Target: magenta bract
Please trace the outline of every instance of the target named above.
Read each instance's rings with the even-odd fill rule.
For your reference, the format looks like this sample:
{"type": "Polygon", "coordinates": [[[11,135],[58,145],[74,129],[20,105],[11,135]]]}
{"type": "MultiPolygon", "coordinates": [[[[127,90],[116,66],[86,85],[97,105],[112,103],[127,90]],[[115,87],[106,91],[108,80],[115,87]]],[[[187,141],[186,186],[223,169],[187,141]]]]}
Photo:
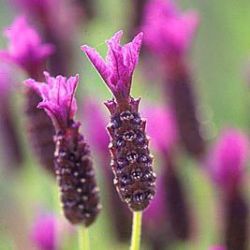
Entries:
{"type": "Polygon", "coordinates": [[[142,43],[143,34],[139,33],[131,42],[121,46],[120,42],[123,32],[119,31],[110,39],[106,42],[108,47],[107,56],[105,62],[96,50],[86,45],[81,47],[88,57],[91,62],[99,73],[109,88],[117,99],[123,99],[128,100],[130,93],[132,76],[138,61],[139,54],[142,43]]]}
{"type": "Polygon", "coordinates": [[[42,97],[43,101],[39,103],[38,107],[44,109],[48,114],[52,120],[56,128],[63,128],[67,126],[69,121],[73,118],[77,109],[76,101],[75,96],[75,91],[79,82],[79,75],[73,76],[67,79],[67,78],[62,76],[52,77],[46,71],[44,74],[46,79],[46,83],[41,83],[31,79],[26,80],[25,83],[30,87],[37,91],[42,97]]]}

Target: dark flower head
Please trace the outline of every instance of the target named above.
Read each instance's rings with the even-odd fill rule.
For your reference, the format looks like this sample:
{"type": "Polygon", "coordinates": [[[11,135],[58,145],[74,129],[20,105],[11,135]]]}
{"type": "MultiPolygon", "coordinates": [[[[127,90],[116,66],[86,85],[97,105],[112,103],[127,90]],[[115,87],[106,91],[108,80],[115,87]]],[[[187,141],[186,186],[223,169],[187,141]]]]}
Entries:
{"type": "Polygon", "coordinates": [[[0,51],[0,57],[4,60],[10,61],[16,64],[21,67],[29,73],[37,66],[43,64],[49,55],[53,54],[53,46],[49,44],[43,44],[38,34],[27,22],[26,18],[22,16],[17,18],[11,26],[5,30],[5,35],[9,40],[9,45],[7,51],[0,51]]]}
{"type": "Polygon", "coordinates": [[[45,110],[52,120],[56,128],[63,128],[67,127],[68,123],[72,120],[76,112],[77,108],[76,102],[74,94],[76,89],[79,82],[79,75],[73,76],[67,79],[67,78],[62,76],[52,77],[46,72],[43,74],[45,75],[46,83],[41,83],[31,79],[26,80],[26,84],[32,88],[39,92],[43,100],[39,103],[38,107],[45,110]]]}
{"type": "Polygon", "coordinates": [[[128,100],[130,95],[132,76],[138,61],[139,54],[142,42],[143,33],[139,33],[131,42],[121,46],[120,42],[123,32],[119,31],[110,39],[106,42],[108,47],[108,51],[107,54],[105,62],[95,49],[85,45],[81,47],[88,57],[91,62],[99,73],[111,91],[117,100],[128,100]]]}

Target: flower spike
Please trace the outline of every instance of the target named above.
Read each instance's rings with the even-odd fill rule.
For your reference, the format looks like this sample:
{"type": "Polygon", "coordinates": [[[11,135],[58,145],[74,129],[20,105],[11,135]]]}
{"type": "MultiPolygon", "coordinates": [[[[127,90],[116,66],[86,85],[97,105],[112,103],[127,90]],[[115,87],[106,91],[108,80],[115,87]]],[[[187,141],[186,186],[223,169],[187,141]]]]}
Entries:
{"type": "Polygon", "coordinates": [[[79,81],[79,75],[68,78],[62,76],[52,77],[45,72],[46,83],[37,82],[31,79],[27,80],[26,84],[40,95],[43,100],[39,103],[38,107],[43,108],[51,119],[55,127],[56,133],[54,139],[56,147],[54,155],[55,169],[56,174],[61,193],[61,199],[65,216],[72,224],[76,224],[83,223],[86,227],[93,223],[97,216],[101,207],[99,200],[99,190],[96,183],[94,170],[89,147],[84,140],[84,138],[79,131],[80,123],[75,121],[74,117],[77,109],[75,95],[75,91],[79,81]]]}
{"type": "Polygon", "coordinates": [[[86,54],[103,79],[116,100],[111,100],[105,103],[111,114],[111,121],[107,128],[110,135],[111,141],[109,148],[112,158],[111,164],[114,175],[114,183],[122,201],[126,202],[132,211],[140,211],[145,209],[149,204],[155,193],[155,175],[152,168],[152,157],[148,147],[149,141],[146,135],[145,130],[146,121],[141,118],[138,112],[139,99],[135,99],[130,96],[130,92],[133,72],[138,61],[139,52],[142,44],[142,38],[143,34],[139,33],[131,42],[123,46],[120,43],[122,32],[120,31],[115,34],[111,39],[107,41],[108,51],[105,62],[94,49],[85,45],[81,48],[86,54]]]}

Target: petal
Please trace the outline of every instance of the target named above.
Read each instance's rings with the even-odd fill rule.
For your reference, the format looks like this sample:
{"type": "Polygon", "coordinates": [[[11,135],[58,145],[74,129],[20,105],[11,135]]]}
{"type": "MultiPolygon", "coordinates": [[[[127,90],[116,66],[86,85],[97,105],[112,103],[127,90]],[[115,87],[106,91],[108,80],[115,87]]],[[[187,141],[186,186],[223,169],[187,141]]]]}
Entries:
{"type": "Polygon", "coordinates": [[[82,45],[84,46],[81,46],[82,51],[86,54],[90,61],[97,70],[105,82],[109,85],[109,83],[108,79],[110,75],[110,74],[109,70],[105,62],[98,52],[94,49],[86,45],[82,45]]]}
{"type": "Polygon", "coordinates": [[[36,93],[40,95],[41,93],[41,83],[37,82],[33,79],[28,79],[24,81],[24,83],[27,87],[32,88],[35,92],[36,90],[36,93]]]}

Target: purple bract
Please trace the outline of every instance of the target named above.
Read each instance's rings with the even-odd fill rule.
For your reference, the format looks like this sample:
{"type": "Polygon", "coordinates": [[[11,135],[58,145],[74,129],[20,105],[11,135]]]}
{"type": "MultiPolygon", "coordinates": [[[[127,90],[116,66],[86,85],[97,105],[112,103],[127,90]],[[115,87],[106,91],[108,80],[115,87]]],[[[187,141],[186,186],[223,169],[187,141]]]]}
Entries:
{"type": "Polygon", "coordinates": [[[77,109],[76,100],[74,96],[77,86],[79,82],[79,74],[73,77],[67,78],[62,76],[52,77],[46,71],[44,74],[46,79],[46,83],[41,83],[31,79],[26,80],[25,83],[30,87],[37,91],[42,97],[43,101],[39,103],[38,107],[44,109],[48,114],[52,120],[56,128],[65,128],[74,116],[77,109]]]}
{"type": "Polygon", "coordinates": [[[95,49],[85,45],[81,47],[86,54],[105,82],[117,100],[128,100],[130,95],[132,76],[138,61],[139,54],[142,42],[143,33],[139,33],[131,42],[121,46],[120,42],[123,32],[119,30],[112,38],[107,41],[108,50],[106,60],[105,62],[95,49]]]}

